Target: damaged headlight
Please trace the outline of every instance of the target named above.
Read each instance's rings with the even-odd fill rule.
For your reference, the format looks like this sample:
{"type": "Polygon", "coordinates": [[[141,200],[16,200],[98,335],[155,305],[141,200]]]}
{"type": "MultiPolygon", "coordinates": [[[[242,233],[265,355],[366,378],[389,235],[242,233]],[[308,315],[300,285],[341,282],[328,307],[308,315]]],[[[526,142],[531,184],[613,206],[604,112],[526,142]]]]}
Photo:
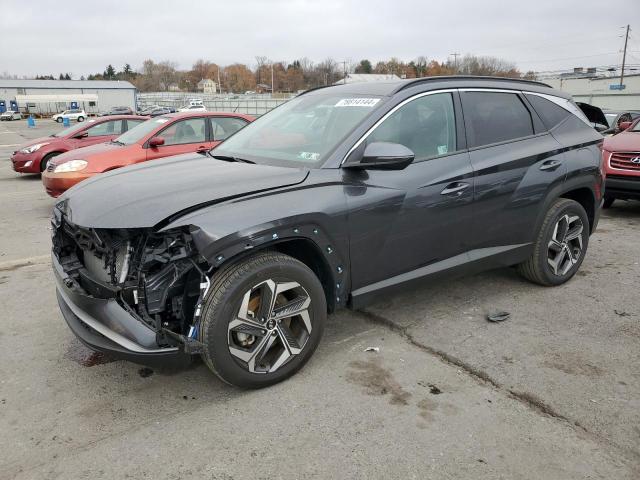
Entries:
{"type": "Polygon", "coordinates": [[[40,143],[32,145],[20,150],[21,153],[28,154],[32,153],[38,150],[42,147],[49,144],[49,142],[42,142],[44,143],[40,143]]]}
{"type": "Polygon", "coordinates": [[[53,173],[73,172],[82,170],[87,167],[88,162],[84,160],[71,160],[56,166],[53,173]]]}

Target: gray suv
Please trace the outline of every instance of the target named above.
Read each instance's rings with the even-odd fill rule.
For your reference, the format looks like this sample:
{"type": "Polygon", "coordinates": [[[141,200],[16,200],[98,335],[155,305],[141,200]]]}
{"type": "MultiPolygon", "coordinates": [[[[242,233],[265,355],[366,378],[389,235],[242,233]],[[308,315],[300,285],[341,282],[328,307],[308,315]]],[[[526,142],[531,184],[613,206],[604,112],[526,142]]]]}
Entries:
{"type": "Polygon", "coordinates": [[[546,286],[562,285],[578,271],[598,220],[603,192],[601,137],[569,96],[542,83],[497,78],[436,77],[394,82],[332,86],[306,92],[266,114],[206,154],[183,155],[120,169],[85,181],[65,193],[55,207],[53,219],[53,260],[60,308],[74,334],[92,348],[145,364],[181,361],[197,354],[225,382],[248,388],[263,387],[285,379],[301,368],[314,352],[322,335],[327,314],[343,307],[359,308],[375,299],[425,280],[440,279],[497,267],[515,266],[529,281],[546,286]]]}

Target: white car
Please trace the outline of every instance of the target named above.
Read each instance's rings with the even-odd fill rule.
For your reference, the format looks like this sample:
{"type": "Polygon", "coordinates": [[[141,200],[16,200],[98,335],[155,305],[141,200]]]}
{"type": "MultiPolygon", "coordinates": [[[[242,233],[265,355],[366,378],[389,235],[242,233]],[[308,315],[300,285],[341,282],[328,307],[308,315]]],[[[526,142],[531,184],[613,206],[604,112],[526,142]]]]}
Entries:
{"type": "Polygon", "coordinates": [[[4,121],[21,120],[22,116],[19,112],[9,110],[0,114],[0,121],[4,121]]]}
{"type": "Polygon", "coordinates": [[[207,111],[205,106],[203,105],[190,105],[182,107],[177,111],[181,112],[206,111],[207,111]]]}
{"type": "Polygon", "coordinates": [[[71,110],[66,110],[60,113],[53,115],[52,120],[53,120],[59,123],[63,122],[64,118],[68,118],[70,120],[75,120],[78,122],[83,122],[87,116],[84,110],[80,109],[69,109],[71,110]]]}

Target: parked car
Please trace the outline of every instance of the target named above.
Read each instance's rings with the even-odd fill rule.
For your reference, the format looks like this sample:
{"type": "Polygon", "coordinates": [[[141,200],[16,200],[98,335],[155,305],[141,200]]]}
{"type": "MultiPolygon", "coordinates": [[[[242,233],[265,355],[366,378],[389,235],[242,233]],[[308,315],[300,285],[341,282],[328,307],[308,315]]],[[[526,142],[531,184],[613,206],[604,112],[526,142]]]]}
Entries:
{"type": "Polygon", "coordinates": [[[22,115],[18,112],[10,110],[9,110],[0,114],[0,121],[5,121],[20,120],[22,119],[22,115]]]}
{"type": "Polygon", "coordinates": [[[585,256],[590,236],[598,223],[603,185],[601,148],[603,139],[568,95],[541,83],[519,80],[464,77],[435,77],[408,81],[348,84],[308,91],[266,114],[203,156],[184,155],[110,172],[78,185],[56,203],[53,222],[53,258],[60,308],[74,334],[91,347],[142,363],[175,360],[198,353],[208,367],[225,381],[243,387],[263,387],[285,379],[300,369],[318,347],[328,312],[347,306],[357,309],[388,292],[403,290],[417,281],[513,265],[530,281],[545,286],[562,285],[576,274],[585,256]]]}
{"type": "Polygon", "coordinates": [[[604,204],[604,208],[610,208],[616,199],[628,200],[633,199],[640,200],[640,117],[633,122],[623,122],[618,125],[622,132],[605,140],[603,150],[605,161],[606,182],[604,204]]]}
{"type": "Polygon", "coordinates": [[[99,116],[121,115],[134,115],[134,111],[130,107],[124,106],[117,106],[112,108],[106,112],[103,113],[99,116]]]}
{"type": "Polygon", "coordinates": [[[50,136],[37,138],[21,145],[13,154],[11,158],[14,171],[21,173],[39,173],[46,169],[47,164],[52,158],[69,151],[91,145],[106,142],[133,128],[148,119],[148,117],[134,116],[113,116],[92,118],[83,123],[71,126],[50,136]]]}
{"type": "Polygon", "coordinates": [[[78,122],[83,122],[87,116],[84,110],[80,109],[70,109],[54,115],[53,115],[51,119],[59,123],[63,122],[64,118],[68,118],[70,120],[74,120],[78,122]]]}
{"type": "Polygon", "coordinates": [[[619,128],[619,124],[625,122],[633,122],[635,119],[640,118],[640,111],[621,111],[603,110],[603,114],[604,113],[609,125],[609,129],[601,133],[604,134],[615,134],[620,133],[621,129],[619,128]]]}
{"type": "Polygon", "coordinates": [[[179,112],[196,112],[194,111],[202,112],[207,111],[205,106],[203,105],[187,105],[189,106],[185,106],[178,109],[179,112]]]}
{"type": "Polygon", "coordinates": [[[168,107],[155,106],[141,110],[138,114],[153,117],[175,112],[175,110],[168,107]]]}
{"type": "Polygon", "coordinates": [[[230,113],[206,113],[169,114],[149,120],[128,131],[111,141],[79,149],[63,154],[52,159],[42,176],[42,181],[48,194],[55,197],[79,182],[95,175],[125,166],[178,154],[199,152],[204,153],[252,121],[253,117],[246,115],[230,113]]]}

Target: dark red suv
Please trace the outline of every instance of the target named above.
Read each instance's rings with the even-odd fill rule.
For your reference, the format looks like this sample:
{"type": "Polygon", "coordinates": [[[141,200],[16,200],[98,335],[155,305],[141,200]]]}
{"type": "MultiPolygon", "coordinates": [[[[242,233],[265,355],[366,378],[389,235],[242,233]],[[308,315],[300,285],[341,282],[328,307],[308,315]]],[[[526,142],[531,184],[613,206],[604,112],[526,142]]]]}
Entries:
{"type": "Polygon", "coordinates": [[[40,137],[20,146],[14,153],[11,158],[14,171],[21,173],[39,173],[44,171],[49,161],[53,157],[71,150],[108,141],[118,136],[149,118],[144,116],[118,115],[105,117],[92,118],[65,129],[48,137],[40,137]]]}
{"type": "Polygon", "coordinates": [[[604,208],[610,207],[616,199],[640,199],[640,118],[633,122],[624,122],[620,124],[622,132],[611,137],[606,138],[603,146],[604,154],[606,178],[604,208]]]}

